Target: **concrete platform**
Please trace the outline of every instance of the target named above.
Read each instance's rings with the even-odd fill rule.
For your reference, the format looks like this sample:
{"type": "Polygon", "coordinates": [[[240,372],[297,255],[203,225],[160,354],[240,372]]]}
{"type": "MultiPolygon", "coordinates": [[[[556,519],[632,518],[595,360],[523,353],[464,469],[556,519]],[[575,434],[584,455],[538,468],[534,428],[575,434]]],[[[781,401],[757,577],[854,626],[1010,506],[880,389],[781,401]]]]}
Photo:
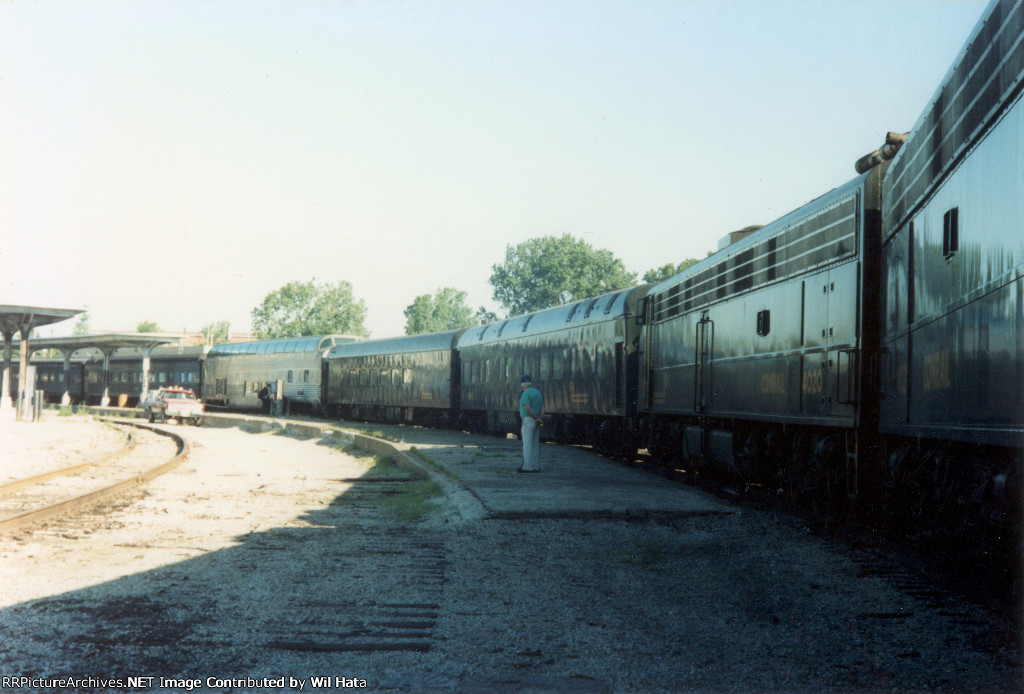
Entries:
{"type": "Polygon", "coordinates": [[[598,456],[588,449],[547,444],[541,446],[541,472],[525,474],[516,472],[522,462],[520,441],[516,439],[498,439],[455,432],[444,432],[445,442],[436,441],[438,432],[404,429],[400,445],[409,447],[420,458],[455,479],[479,500],[490,518],[636,517],[652,516],[675,517],[736,512],[732,508],[705,493],[664,478],[598,456]]]}
{"type": "MultiPolygon", "coordinates": [[[[203,426],[240,428],[252,432],[277,430],[286,435],[343,439],[375,454],[389,455],[401,464],[433,479],[455,503],[464,517],[517,518],[640,517],[685,517],[698,515],[735,513],[737,509],[699,490],[602,457],[587,449],[544,443],[541,447],[541,472],[526,474],[516,472],[522,463],[520,440],[511,437],[503,439],[446,430],[298,418],[272,418],[231,414],[207,414],[203,426]]],[[[130,417],[132,412],[119,410],[130,417]]],[[[188,426],[182,429],[187,438],[188,426]]]]}

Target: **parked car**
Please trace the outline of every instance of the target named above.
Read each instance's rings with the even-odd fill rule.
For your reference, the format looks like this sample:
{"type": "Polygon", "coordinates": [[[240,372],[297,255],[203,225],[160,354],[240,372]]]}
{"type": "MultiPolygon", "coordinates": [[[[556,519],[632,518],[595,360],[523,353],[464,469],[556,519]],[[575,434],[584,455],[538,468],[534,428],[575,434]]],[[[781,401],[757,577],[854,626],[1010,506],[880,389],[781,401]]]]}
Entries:
{"type": "Polygon", "coordinates": [[[172,418],[177,419],[179,423],[189,422],[195,426],[199,426],[202,422],[204,410],[204,406],[192,390],[178,387],[160,388],[143,403],[149,422],[162,421],[172,418]]]}

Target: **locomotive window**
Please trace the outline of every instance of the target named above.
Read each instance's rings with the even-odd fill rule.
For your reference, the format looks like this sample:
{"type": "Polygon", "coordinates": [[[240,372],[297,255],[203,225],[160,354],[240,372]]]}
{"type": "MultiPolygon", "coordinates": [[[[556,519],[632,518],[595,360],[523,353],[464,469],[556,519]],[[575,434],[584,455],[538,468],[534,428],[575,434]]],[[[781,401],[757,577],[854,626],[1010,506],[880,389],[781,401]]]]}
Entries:
{"type": "Polygon", "coordinates": [[[958,250],[958,208],[955,207],[944,213],[943,224],[943,256],[947,261],[951,260],[958,250]]]}
{"type": "Polygon", "coordinates": [[[375,369],[369,370],[369,385],[374,386],[378,385],[379,379],[379,372],[375,369]]]}
{"type": "Polygon", "coordinates": [[[403,381],[406,385],[412,383],[413,379],[413,373],[411,369],[405,368],[403,371],[403,381]]]}
{"type": "Polygon", "coordinates": [[[402,381],[402,372],[398,369],[392,369],[392,385],[397,386],[401,385],[402,381]]]}
{"type": "Polygon", "coordinates": [[[293,380],[293,372],[294,371],[290,370],[287,373],[287,382],[292,384],[293,380]]]}
{"type": "Polygon", "coordinates": [[[59,373],[61,374],[58,374],[58,378],[59,382],[64,382],[65,378],[64,374],[63,373],[59,373]]]}
{"type": "Polygon", "coordinates": [[[765,336],[769,334],[770,330],[770,312],[768,309],[757,312],[757,334],[760,336],[765,336]]]}
{"type": "Polygon", "coordinates": [[[160,372],[159,375],[159,381],[162,383],[166,381],[166,373],[164,372],[160,372]]]}
{"type": "Polygon", "coordinates": [[[561,352],[555,352],[552,356],[552,377],[555,379],[559,379],[563,378],[563,358],[561,352]]]}
{"type": "Polygon", "coordinates": [[[303,383],[309,383],[309,378],[310,374],[309,370],[304,370],[303,377],[303,383]]]}
{"type": "Polygon", "coordinates": [[[369,377],[367,369],[359,369],[359,386],[365,386],[369,384],[369,377]]]}
{"type": "Polygon", "coordinates": [[[356,378],[357,378],[355,369],[349,369],[348,374],[348,384],[353,387],[356,383],[356,378]]]}

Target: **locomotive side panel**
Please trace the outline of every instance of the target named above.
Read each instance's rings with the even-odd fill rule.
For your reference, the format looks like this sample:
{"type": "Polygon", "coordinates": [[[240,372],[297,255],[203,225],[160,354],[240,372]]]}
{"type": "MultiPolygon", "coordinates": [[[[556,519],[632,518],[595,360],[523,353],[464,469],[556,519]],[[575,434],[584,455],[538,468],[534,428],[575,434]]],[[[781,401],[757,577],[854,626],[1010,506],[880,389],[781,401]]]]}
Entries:
{"type": "Polygon", "coordinates": [[[898,281],[889,283],[884,329],[886,357],[891,363],[883,403],[882,431],[998,445],[1021,445],[1024,438],[1024,398],[1021,391],[1024,380],[1024,340],[1021,336],[1021,285],[1024,280],[1024,154],[1024,108],[1019,97],[997,126],[971,153],[917,213],[890,238],[884,258],[887,275],[898,281]],[[910,276],[908,292],[898,295],[904,273],[910,276]]]}

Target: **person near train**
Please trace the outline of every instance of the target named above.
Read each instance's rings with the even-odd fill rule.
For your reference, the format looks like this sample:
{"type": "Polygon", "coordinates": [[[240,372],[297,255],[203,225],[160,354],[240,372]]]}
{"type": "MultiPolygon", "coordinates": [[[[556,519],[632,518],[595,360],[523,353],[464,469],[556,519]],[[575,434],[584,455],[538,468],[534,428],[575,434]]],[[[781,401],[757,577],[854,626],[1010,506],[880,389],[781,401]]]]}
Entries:
{"type": "Polygon", "coordinates": [[[542,424],[541,416],[544,408],[544,399],[541,391],[532,385],[532,377],[528,374],[524,374],[521,378],[521,393],[519,403],[520,416],[522,421],[521,436],[523,443],[523,465],[517,471],[521,473],[533,473],[541,471],[539,458],[540,448],[540,428],[542,424]]]}

